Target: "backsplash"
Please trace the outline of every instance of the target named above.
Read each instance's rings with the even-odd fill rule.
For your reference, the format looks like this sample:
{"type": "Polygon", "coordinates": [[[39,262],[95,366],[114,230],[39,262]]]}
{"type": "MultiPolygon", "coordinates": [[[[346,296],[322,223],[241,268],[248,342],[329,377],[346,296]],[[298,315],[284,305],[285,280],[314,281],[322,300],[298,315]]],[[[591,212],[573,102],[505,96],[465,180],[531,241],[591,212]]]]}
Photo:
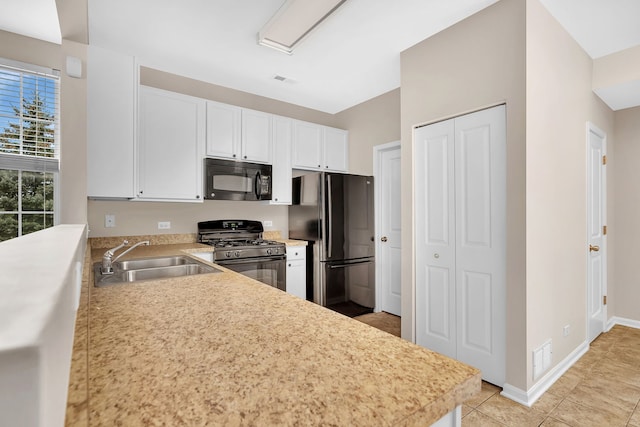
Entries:
{"type": "Polygon", "coordinates": [[[237,219],[256,220],[264,222],[271,221],[271,226],[265,226],[265,231],[273,231],[280,230],[284,238],[288,235],[288,206],[270,205],[266,202],[236,201],[205,201],[201,203],[185,203],[126,201],[106,201],[88,200],[88,211],[89,237],[148,236],[184,234],[197,234],[197,222],[220,219],[237,219]],[[115,223],[115,227],[105,227],[105,215],[112,217],[115,223]],[[162,227],[170,227],[160,229],[158,223],[162,223],[162,227]]]}
{"type": "Polygon", "coordinates": [[[148,235],[123,236],[101,237],[90,237],[89,240],[90,247],[93,249],[98,248],[111,248],[122,244],[123,240],[128,240],[130,246],[145,240],[149,241],[151,245],[176,244],[195,243],[197,240],[197,236],[195,233],[191,234],[170,234],[148,235]]]}

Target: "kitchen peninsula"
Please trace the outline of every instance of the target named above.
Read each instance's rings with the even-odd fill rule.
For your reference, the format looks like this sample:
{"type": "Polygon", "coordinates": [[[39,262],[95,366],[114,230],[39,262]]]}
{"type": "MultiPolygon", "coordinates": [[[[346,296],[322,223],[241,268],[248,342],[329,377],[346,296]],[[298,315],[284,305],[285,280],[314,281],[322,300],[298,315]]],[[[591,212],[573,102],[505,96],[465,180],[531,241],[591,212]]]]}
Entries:
{"type": "MultiPolygon", "coordinates": [[[[480,390],[480,371],[391,335],[218,266],[224,272],[102,287],[85,286],[88,308],[86,362],[88,378],[72,368],[70,389],[73,393],[86,387],[87,402],[71,402],[67,415],[67,425],[427,425],[446,415],[455,419],[455,408],[480,390]]],[[[204,250],[198,243],[156,244],[137,248],[129,258],[191,253],[204,250]]],[[[99,261],[104,249],[92,249],[92,262],[99,261]]]]}

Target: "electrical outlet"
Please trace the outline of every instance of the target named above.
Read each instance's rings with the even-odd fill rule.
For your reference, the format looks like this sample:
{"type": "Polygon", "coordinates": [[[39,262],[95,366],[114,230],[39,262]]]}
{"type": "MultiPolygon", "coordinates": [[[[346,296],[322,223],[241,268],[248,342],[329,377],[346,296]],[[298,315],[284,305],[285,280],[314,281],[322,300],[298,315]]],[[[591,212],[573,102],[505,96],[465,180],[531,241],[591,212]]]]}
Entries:
{"type": "Polygon", "coordinates": [[[273,226],[273,222],[269,220],[267,221],[263,221],[263,225],[266,227],[271,227],[273,226]]]}
{"type": "Polygon", "coordinates": [[[105,217],[105,228],[112,228],[116,226],[116,222],[115,215],[111,214],[106,214],[105,217]]]}
{"type": "Polygon", "coordinates": [[[162,222],[158,222],[158,229],[169,229],[171,228],[171,224],[170,221],[160,221],[162,222]]]}
{"type": "Polygon", "coordinates": [[[567,325],[563,327],[563,336],[567,337],[570,333],[570,325],[567,325]]]}

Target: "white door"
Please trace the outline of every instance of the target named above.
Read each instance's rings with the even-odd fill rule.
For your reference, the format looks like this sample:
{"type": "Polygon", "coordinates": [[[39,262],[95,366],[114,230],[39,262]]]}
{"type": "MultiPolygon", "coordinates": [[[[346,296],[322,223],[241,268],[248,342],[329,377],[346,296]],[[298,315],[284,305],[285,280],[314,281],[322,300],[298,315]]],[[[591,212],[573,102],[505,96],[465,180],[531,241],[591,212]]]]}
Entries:
{"type": "Polygon", "coordinates": [[[379,287],[380,303],[376,310],[387,312],[399,316],[401,315],[401,203],[400,199],[401,187],[400,179],[401,173],[401,148],[399,142],[384,145],[376,150],[376,170],[375,174],[377,206],[376,213],[378,220],[378,240],[376,256],[377,276],[376,281],[379,287]]]}
{"type": "Polygon", "coordinates": [[[415,143],[415,183],[416,283],[416,340],[418,344],[454,358],[457,356],[456,342],[455,253],[455,212],[454,141],[455,135],[453,119],[416,129],[414,137],[415,143]]]}
{"type": "Polygon", "coordinates": [[[506,139],[505,106],[501,106],[457,118],[455,123],[456,137],[455,141],[456,209],[456,262],[457,356],[459,360],[481,369],[483,378],[491,383],[502,386],[505,380],[506,347],[505,343],[506,299],[506,139]]]}
{"type": "Polygon", "coordinates": [[[606,292],[606,246],[604,229],[606,222],[606,179],[604,161],[606,150],[606,135],[589,122],[587,128],[588,169],[587,198],[588,253],[587,290],[588,330],[589,342],[593,341],[598,335],[604,331],[607,317],[604,299],[606,292]]]}
{"type": "Polygon", "coordinates": [[[416,209],[416,336],[418,344],[446,354],[480,369],[485,380],[501,386],[505,380],[506,256],[506,138],[505,105],[492,108],[420,128],[415,131],[416,209]]]}

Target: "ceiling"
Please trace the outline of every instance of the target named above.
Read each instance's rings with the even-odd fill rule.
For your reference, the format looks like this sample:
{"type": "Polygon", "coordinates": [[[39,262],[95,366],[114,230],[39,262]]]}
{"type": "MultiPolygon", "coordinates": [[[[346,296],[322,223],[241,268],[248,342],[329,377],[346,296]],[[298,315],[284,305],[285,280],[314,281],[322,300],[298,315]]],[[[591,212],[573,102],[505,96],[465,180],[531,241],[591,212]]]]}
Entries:
{"type": "MultiPolygon", "coordinates": [[[[110,0],[88,0],[89,43],[136,56],[142,65],[330,113],[336,113],[400,86],[400,52],[497,1],[491,0],[348,0],[289,55],[258,45],[256,34],[285,0],[110,0]],[[276,80],[275,76],[285,77],[284,81],[276,80]]],[[[540,0],[593,59],[640,44],[640,26],[636,23],[640,12],[640,0],[540,0]]],[[[2,0],[3,12],[0,16],[0,28],[60,44],[60,29],[54,0],[2,0]]]]}

